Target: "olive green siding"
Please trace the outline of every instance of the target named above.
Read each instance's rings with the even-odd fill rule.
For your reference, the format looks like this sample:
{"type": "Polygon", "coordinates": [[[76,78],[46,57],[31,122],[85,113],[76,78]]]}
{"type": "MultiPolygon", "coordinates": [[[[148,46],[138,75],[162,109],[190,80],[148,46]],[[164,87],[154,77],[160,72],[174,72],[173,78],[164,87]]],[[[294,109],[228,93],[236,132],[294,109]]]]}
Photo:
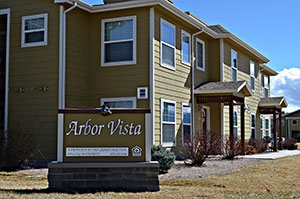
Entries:
{"type": "MultiPolygon", "coordinates": [[[[137,87],[149,87],[149,80],[150,76],[149,71],[150,55],[149,48],[149,14],[150,8],[141,8],[139,9],[132,9],[119,11],[94,14],[89,16],[89,29],[90,33],[89,44],[89,72],[88,74],[89,106],[100,106],[100,98],[129,97],[137,97],[137,87]],[[136,52],[137,62],[135,65],[109,66],[101,67],[101,20],[104,19],[123,17],[127,16],[136,16],[136,25],[137,29],[136,36],[137,40],[136,42],[137,48],[136,52]]],[[[137,99],[137,108],[149,108],[149,99],[137,99]]]]}
{"type": "Polygon", "coordinates": [[[20,122],[21,128],[30,128],[40,146],[40,154],[37,155],[51,161],[56,159],[56,143],[57,115],[58,99],[57,95],[58,91],[58,72],[59,54],[58,50],[59,38],[59,6],[54,4],[53,1],[27,0],[28,1],[20,0],[1,0],[0,9],[11,8],[10,13],[10,43],[9,76],[9,100],[8,111],[9,120],[8,135],[20,122]],[[26,16],[40,14],[48,13],[48,45],[44,46],[21,48],[21,36],[22,16],[26,16]],[[45,86],[48,87],[48,91],[41,91],[38,89],[45,86]],[[15,91],[20,88],[24,88],[23,94],[15,91]]]}
{"type": "Polygon", "coordinates": [[[88,101],[88,79],[89,57],[89,14],[79,9],[75,9],[67,13],[66,43],[67,47],[66,62],[66,107],[72,107],[89,106],[88,101]]]}

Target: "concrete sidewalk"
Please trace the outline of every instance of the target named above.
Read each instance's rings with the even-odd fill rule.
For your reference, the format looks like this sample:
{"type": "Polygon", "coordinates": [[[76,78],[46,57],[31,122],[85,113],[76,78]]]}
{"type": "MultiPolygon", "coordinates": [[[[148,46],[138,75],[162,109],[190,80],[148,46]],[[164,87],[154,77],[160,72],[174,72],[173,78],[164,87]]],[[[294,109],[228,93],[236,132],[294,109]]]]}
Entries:
{"type": "Polygon", "coordinates": [[[263,154],[255,154],[251,155],[239,156],[242,158],[248,158],[259,159],[272,160],[284,157],[298,155],[300,154],[300,150],[298,149],[296,150],[279,150],[276,152],[267,152],[263,154]]]}

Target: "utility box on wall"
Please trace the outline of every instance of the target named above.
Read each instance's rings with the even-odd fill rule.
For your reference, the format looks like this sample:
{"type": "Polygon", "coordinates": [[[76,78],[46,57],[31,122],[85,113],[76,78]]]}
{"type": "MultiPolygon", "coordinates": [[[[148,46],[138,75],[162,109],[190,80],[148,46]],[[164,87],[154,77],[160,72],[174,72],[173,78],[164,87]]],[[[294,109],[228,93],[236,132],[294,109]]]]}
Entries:
{"type": "Polygon", "coordinates": [[[85,190],[118,191],[159,191],[158,168],[159,166],[157,162],[151,162],[151,155],[152,139],[150,109],[118,109],[112,110],[112,114],[104,116],[100,112],[101,109],[75,109],[65,109],[59,110],[58,121],[58,150],[57,162],[53,162],[48,165],[49,169],[48,180],[50,189],[59,190],[76,190],[80,189],[85,190]]]}

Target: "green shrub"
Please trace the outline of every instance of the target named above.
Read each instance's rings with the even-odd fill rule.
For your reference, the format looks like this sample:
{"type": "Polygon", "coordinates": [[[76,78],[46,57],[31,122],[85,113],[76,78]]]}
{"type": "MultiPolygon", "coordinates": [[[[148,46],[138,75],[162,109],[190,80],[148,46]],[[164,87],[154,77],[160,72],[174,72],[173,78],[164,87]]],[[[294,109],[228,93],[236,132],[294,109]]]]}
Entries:
{"type": "Polygon", "coordinates": [[[153,146],[151,149],[151,160],[154,161],[158,161],[159,163],[159,172],[162,173],[167,173],[167,172],[174,164],[176,157],[176,156],[173,152],[169,151],[164,147],[163,147],[160,145],[156,146],[153,146]]]}

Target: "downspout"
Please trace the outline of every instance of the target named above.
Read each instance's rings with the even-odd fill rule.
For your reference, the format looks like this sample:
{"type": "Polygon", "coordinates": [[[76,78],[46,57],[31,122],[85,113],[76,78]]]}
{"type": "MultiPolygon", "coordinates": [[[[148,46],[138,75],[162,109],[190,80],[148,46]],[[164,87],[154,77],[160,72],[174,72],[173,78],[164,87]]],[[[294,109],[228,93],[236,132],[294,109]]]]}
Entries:
{"type": "MultiPolygon", "coordinates": [[[[59,43],[59,78],[58,109],[64,109],[65,107],[65,96],[66,64],[66,14],[70,11],[77,7],[77,1],[76,3],[75,1],[73,6],[66,10],[65,10],[64,6],[60,5],[60,29],[59,38],[60,36],[59,43]]],[[[64,120],[64,115],[62,114],[58,114],[58,120],[57,127],[58,125],[57,134],[58,132],[57,139],[57,161],[59,162],[63,162],[63,142],[64,120]]]]}
{"type": "Polygon", "coordinates": [[[155,60],[154,56],[155,34],[155,11],[153,7],[151,8],[150,9],[150,23],[149,21],[150,27],[150,50],[150,92],[150,106],[151,112],[152,118],[151,116],[152,134],[152,145],[156,144],[155,143],[155,82],[154,78],[155,72],[154,66],[155,68],[154,58],[155,60]]]}
{"type": "Polygon", "coordinates": [[[191,108],[192,106],[191,111],[192,112],[191,115],[192,127],[191,131],[193,135],[195,128],[195,119],[194,121],[195,115],[195,101],[194,97],[195,81],[195,52],[194,45],[195,37],[205,31],[203,27],[200,31],[193,34],[192,35],[192,40],[191,44],[192,52],[192,60],[191,64],[192,70],[192,75],[191,82],[192,80],[191,93],[191,99],[192,103],[191,108]]]}
{"type": "Polygon", "coordinates": [[[59,43],[60,47],[60,55],[59,60],[60,58],[59,71],[59,97],[58,108],[61,109],[65,108],[65,89],[66,69],[66,14],[70,11],[77,7],[77,2],[74,2],[74,5],[68,9],[66,10],[64,10],[64,6],[60,6],[60,16],[61,14],[60,23],[60,39],[59,43]]]}
{"type": "MultiPolygon", "coordinates": [[[[223,82],[224,80],[224,39],[221,38],[220,41],[220,82],[223,82]]],[[[225,132],[224,128],[225,130],[224,123],[224,105],[222,102],[220,106],[221,112],[221,133],[224,140],[223,140],[225,143],[225,132]]]]}

